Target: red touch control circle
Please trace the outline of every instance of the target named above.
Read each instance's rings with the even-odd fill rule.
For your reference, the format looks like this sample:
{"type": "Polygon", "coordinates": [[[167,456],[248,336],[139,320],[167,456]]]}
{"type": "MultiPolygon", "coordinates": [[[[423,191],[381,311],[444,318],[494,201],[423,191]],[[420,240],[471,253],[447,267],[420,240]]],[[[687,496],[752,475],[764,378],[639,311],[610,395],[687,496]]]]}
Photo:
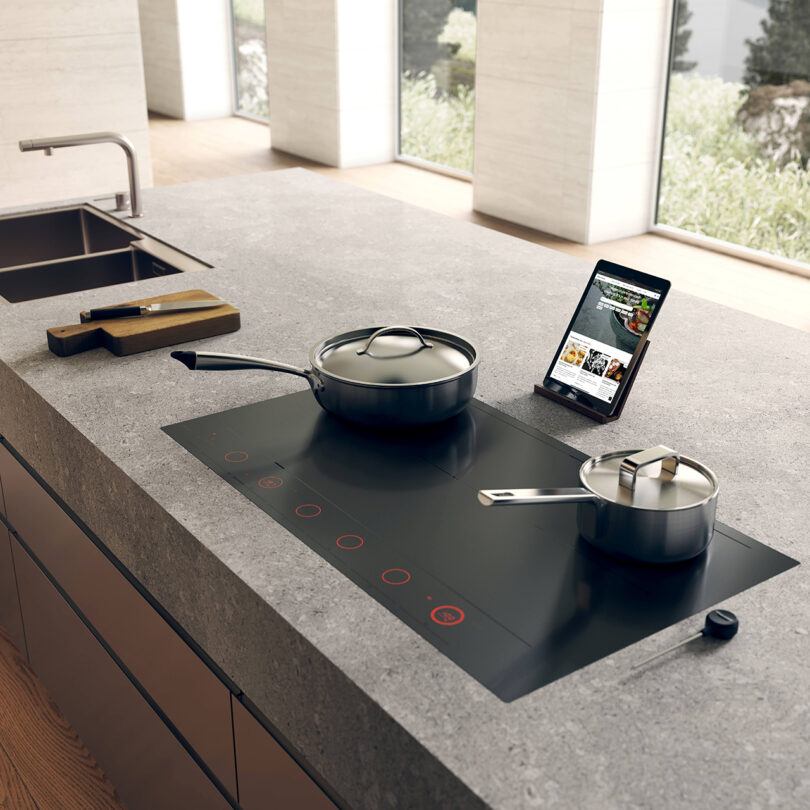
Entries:
{"type": "Polygon", "coordinates": [[[232,463],[242,463],[248,459],[248,453],[244,451],[228,451],[224,457],[225,461],[232,463]]]}
{"type": "Polygon", "coordinates": [[[449,605],[436,606],[431,612],[430,616],[433,621],[444,626],[450,626],[459,624],[464,620],[465,616],[464,611],[455,606],[449,605]]]}
{"type": "Polygon", "coordinates": [[[258,481],[259,487],[270,489],[274,489],[283,486],[283,479],[279,477],[275,476],[265,476],[258,481]]]}
{"type": "Polygon", "coordinates": [[[315,504],[302,504],[295,508],[295,512],[299,517],[306,518],[314,518],[321,514],[321,508],[315,504]]]}
{"type": "Polygon", "coordinates": [[[383,572],[381,576],[382,580],[388,584],[393,585],[401,585],[407,583],[411,578],[410,573],[404,569],[396,568],[391,568],[383,572]]]}
{"type": "Polygon", "coordinates": [[[336,541],[337,546],[345,550],[353,550],[361,547],[364,543],[363,538],[357,535],[349,534],[338,537],[336,541]]]}

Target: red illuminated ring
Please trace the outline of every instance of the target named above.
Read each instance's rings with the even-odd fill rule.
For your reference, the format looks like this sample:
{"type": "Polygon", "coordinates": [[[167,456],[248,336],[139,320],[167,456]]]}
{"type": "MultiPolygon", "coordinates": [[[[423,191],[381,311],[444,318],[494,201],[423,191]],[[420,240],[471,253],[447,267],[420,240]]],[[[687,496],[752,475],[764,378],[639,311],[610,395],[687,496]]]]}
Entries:
{"type": "Polygon", "coordinates": [[[275,476],[265,476],[258,481],[259,486],[263,488],[273,489],[279,487],[283,485],[283,479],[279,477],[275,476]]]}
{"type": "Polygon", "coordinates": [[[244,451],[228,451],[224,457],[225,461],[232,463],[242,463],[248,459],[248,453],[244,451]],[[240,457],[233,457],[235,456],[242,456],[240,457]]]}
{"type": "Polygon", "coordinates": [[[388,584],[393,585],[401,585],[407,583],[411,578],[410,573],[404,569],[396,568],[391,568],[383,572],[381,576],[382,580],[388,584]],[[404,575],[405,579],[396,579],[392,580],[386,577],[393,572],[397,572],[404,575]]]}
{"type": "Polygon", "coordinates": [[[295,508],[295,512],[299,517],[306,518],[312,518],[316,517],[321,514],[321,507],[315,504],[302,504],[295,508]],[[308,510],[316,510],[310,514],[303,513],[299,510],[308,510]]]}
{"type": "Polygon", "coordinates": [[[361,547],[364,543],[363,538],[357,535],[347,534],[337,538],[336,543],[341,549],[348,550],[353,550],[361,547]],[[347,545],[341,542],[342,541],[347,539],[348,537],[360,542],[358,542],[352,545],[347,545]]]}
{"type": "Polygon", "coordinates": [[[431,612],[430,616],[433,621],[444,626],[450,626],[459,624],[464,620],[465,616],[464,611],[455,606],[449,605],[436,606],[431,612]],[[440,618],[440,614],[445,611],[449,611],[450,615],[445,615],[440,618]]]}

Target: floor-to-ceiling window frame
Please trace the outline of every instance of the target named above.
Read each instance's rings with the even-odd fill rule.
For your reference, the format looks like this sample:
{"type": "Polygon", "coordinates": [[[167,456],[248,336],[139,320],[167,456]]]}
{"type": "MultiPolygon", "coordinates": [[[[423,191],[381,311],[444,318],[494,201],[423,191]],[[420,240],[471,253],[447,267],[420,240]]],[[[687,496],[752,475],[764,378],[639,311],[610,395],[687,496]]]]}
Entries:
{"type": "Polygon", "coordinates": [[[267,123],[269,118],[269,106],[267,88],[267,50],[264,0],[230,0],[231,10],[231,27],[233,46],[234,113],[238,115],[267,123]]]}
{"type": "Polygon", "coordinates": [[[658,189],[651,229],[656,233],[810,276],[810,94],[810,4],[805,0],[674,0],[669,65],[664,89],[665,107],[658,189]],[[790,54],[801,48],[808,56],[791,63],[790,54]],[[769,126],[777,115],[785,123],[780,127],[769,126]],[[784,37],[794,37],[792,48],[784,37]]]}
{"type": "Polygon", "coordinates": [[[475,95],[475,78],[476,0],[398,0],[398,87],[397,160],[467,180],[472,180],[475,95]]]}

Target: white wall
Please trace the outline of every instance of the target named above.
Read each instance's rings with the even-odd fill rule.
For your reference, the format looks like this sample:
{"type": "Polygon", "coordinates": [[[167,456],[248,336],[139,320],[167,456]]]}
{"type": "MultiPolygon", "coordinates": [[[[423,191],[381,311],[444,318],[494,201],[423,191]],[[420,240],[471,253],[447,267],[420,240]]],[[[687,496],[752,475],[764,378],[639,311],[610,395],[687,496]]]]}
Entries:
{"type": "Polygon", "coordinates": [[[138,153],[142,185],[150,186],[152,182],[137,0],[26,0],[22,2],[0,1],[0,208],[74,197],[99,195],[128,189],[125,155],[119,146],[105,144],[56,150],[52,157],[44,157],[42,152],[20,153],[18,140],[108,130],[121,132],[132,140],[138,153]]]}
{"type": "Polygon", "coordinates": [[[265,0],[268,58],[268,88],[272,142],[275,148],[330,165],[343,167],[391,161],[394,157],[396,138],[396,0],[265,0]]]}
{"type": "Polygon", "coordinates": [[[659,135],[663,105],[663,87],[669,39],[670,0],[479,0],[476,86],[474,188],[474,209],[585,244],[648,231],[657,170],[659,135]]]}
{"type": "Polygon", "coordinates": [[[233,99],[231,43],[231,21],[229,0],[177,0],[178,6],[181,57],[185,105],[185,118],[189,120],[230,116],[233,111],[233,99]]]}
{"type": "Polygon", "coordinates": [[[592,243],[643,233],[649,230],[657,184],[666,77],[669,53],[671,5],[669,0],[604,0],[600,35],[598,72],[591,170],[587,177],[590,193],[587,228],[583,242],[592,243]]]}
{"type": "Polygon", "coordinates": [[[230,0],[138,0],[143,40],[143,54],[148,106],[150,110],[173,117],[189,120],[230,116],[233,111],[233,74],[230,0]]]}

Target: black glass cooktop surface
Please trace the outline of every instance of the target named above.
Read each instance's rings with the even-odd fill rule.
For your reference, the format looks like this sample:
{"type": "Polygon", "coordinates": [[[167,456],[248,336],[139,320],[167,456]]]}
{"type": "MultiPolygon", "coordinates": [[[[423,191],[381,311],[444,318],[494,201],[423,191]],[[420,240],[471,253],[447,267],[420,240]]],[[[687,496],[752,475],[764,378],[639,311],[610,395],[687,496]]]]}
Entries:
{"type": "Polygon", "coordinates": [[[352,425],[322,411],[308,390],[165,427],[170,436],[499,697],[508,702],[793,567],[798,562],[718,522],[709,550],[690,562],[664,566],[625,563],[602,554],[577,536],[575,503],[486,509],[475,498],[479,488],[576,486],[583,454],[477,401],[448,423],[402,432],[383,432],[352,425]]]}

